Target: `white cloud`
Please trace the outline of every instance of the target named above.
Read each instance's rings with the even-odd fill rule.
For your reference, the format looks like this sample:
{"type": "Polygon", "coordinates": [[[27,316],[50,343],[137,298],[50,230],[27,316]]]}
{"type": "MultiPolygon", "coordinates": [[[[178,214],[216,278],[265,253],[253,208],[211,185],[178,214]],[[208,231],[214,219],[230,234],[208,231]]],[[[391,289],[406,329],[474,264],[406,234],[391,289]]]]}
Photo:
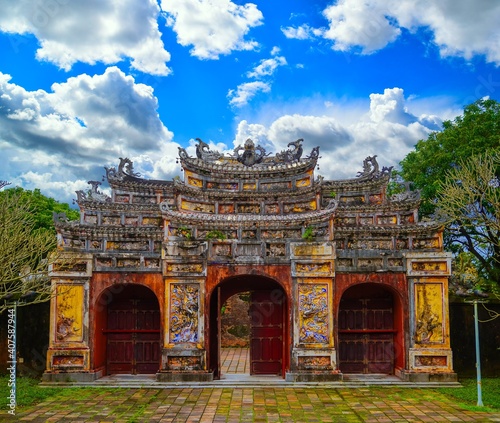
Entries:
{"type": "Polygon", "coordinates": [[[342,0],[337,3],[326,8],[323,13],[329,22],[329,27],[323,34],[324,38],[334,41],[333,47],[335,50],[344,51],[348,50],[354,46],[361,46],[364,53],[370,53],[384,47],[389,43],[395,40],[400,34],[400,29],[394,26],[386,19],[385,14],[384,5],[378,0],[342,0]]]}
{"type": "Polygon", "coordinates": [[[273,75],[273,74],[279,66],[283,66],[287,64],[286,58],[282,56],[279,56],[268,59],[264,59],[251,71],[247,73],[247,77],[252,78],[260,78],[273,75]]]}
{"type": "Polygon", "coordinates": [[[1,173],[15,176],[15,180],[21,180],[40,188],[55,189],[64,181],[78,181],[101,177],[103,165],[118,165],[118,158],[127,156],[133,160],[139,172],[146,176],[155,178],[173,175],[175,168],[176,144],[172,143],[173,134],[160,121],[157,111],[158,104],[151,87],[136,83],[133,77],[127,76],[115,66],[106,70],[104,74],[91,76],[83,74],[69,79],[63,83],[53,84],[51,93],[42,90],[30,91],[10,82],[10,76],[0,73],[0,146],[5,162],[1,173]],[[155,157],[162,157],[164,161],[157,161],[155,157]]]}
{"type": "Polygon", "coordinates": [[[229,90],[228,95],[229,100],[230,98],[230,105],[237,107],[241,107],[247,104],[251,98],[252,98],[260,92],[267,93],[265,92],[270,92],[270,84],[260,81],[253,81],[240,84],[236,90],[229,90]]]}
{"type": "Polygon", "coordinates": [[[18,0],[14,2],[7,0],[0,0],[0,31],[21,34],[33,34],[38,40],[41,46],[36,53],[37,59],[48,61],[67,71],[77,62],[113,64],[129,57],[132,68],[142,72],[157,75],[168,75],[171,70],[165,65],[170,59],[170,54],[165,50],[158,27],[157,20],[160,10],[156,0],[131,0],[109,1],[90,0],[83,2],[69,2],[65,0],[18,0]]]}
{"type": "Polygon", "coordinates": [[[497,25],[500,20],[500,2],[493,0],[479,0],[473,2],[469,0],[421,0],[416,2],[412,0],[340,0],[324,9],[323,14],[328,22],[328,29],[312,28],[306,24],[295,27],[281,28],[287,38],[308,39],[320,36],[333,42],[332,49],[342,51],[360,49],[361,53],[368,54],[383,48],[398,38],[404,29],[414,33],[421,28],[430,31],[433,37],[433,41],[438,47],[442,56],[459,56],[469,60],[476,55],[484,55],[489,62],[500,64],[500,32],[497,25]]]}
{"type": "Polygon", "coordinates": [[[255,4],[249,3],[238,5],[228,0],[161,0],[161,9],[167,13],[167,24],[176,32],[178,43],[184,46],[192,46],[191,54],[201,59],[216,59],[221,55],[229,54],[234,50],[255,50],[258,46],[258,42],[244,39],[251,28],[262,24],[263,16],[255,4]]]}
{"type": "Polygon", "coordinates": [[[274,152],[283,150],[289,142],[300,138],[304,139],[304,154],[308,154],[313,147],[319,145],[322,158],[319,162],[321,166],[321,174],[328,178],[353,178],[361,168],[363,160],[368,156],[377,155],[380,166],[396,166],[408,153],[420,139],[426,139],[429,133],[440,128],[442,121],[438,116],[429,113],[416,116],[409,111],[403,90],[399,88],[385,89],[383,94],[370,94],[370,107],[360,111],[357,104],[352,111],[346,110],[350,106],[345,104],[336,105],[331,100],[325,110],[334,114],[315,115],[295,114],[283,115],[267,125],[256,123],[250,124],[245,119],[239,123],[234,141],[235,145],[241,144],[248,138],[252,138],[268,150],[274,152]],[[339,123],[346,121],[344,113],[349,116],[347,125],[339,123]],[[352,117],[357,112],[357,119],[352,117]]]}
{"type": "Polygon", "coordinates": [[[313,28],[306,24],[304,24],[297,27],[282,27],[281,30],[285,37],[289,39],[294,39],[305,40],[312,39],[316,37],[321,35],[324,31],[323,29],[319,29],[313,28]]]}

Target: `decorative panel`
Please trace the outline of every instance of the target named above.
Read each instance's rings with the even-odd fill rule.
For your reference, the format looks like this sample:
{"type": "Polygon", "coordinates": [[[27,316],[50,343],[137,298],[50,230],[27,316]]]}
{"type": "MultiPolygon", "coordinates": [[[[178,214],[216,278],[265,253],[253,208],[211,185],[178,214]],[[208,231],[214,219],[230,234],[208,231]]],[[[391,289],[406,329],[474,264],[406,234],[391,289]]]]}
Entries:
{"type": "Polygon", "coordinates": [[[292,262],[292,275],[297,276],[333,276],[334,270],[333,265],[333,261],[317,261],[313,262],[292,262]]]}
{"type": "Polygon", "coordinates": [[[215,205],[213,204],[190,201],[183,199],[181,202],[181,209],[184,210],[200,212],[207,213],[214,213],[215,209],[215,205]]]}
{"type": "Polygon", "coordinates": [[[202,274],[204,270],[204,267],[202,263],[169,262],[165,262],[165,275],[172,275],[185,273],[194,274],[202,274]]]}
{"type": "Polygon", "coordinates": [[[443,286],[441,283],[415,283],[415,344],[435,344],[444,342],[444,337],[443,286]]]}
{"type": "Polygon", "coordinates": [[[81,342],[83,338],[84,299],[84,285],[57,285],[56,310],[56,317],[55,338],[56,342],[81,342]]]}
{"type": "Polygon", "coordinates": [[[286,244],[284,243],[266,243],[266,256],[269,257],[285,257],[286,255],[286,244]]]}
{"type": "Polygon", "coordinates": [[[235,209],[234,206],[234,204],[219,204],[219,213],[222,214],[233,214],[235,209]]]}
{"type": "Polygon", "coordinates": [[[200,188],[203,186],[203,180],[190,176],[187,177],[188,184],[195,187],[200,188]]]}
{"type": "Polygon", "coordinates": [[[275,214],[279,214],[280,210],[280,208],[278,204],[269,204],[265,206],[265,214],[269,214],[273,215],[275,214]]]}
{"type": "Polygon", "coordinates": [[[208,189],[221,190],[225,190],[238,191],[239,189],[239,183],[237,182],[220,182],[208,181],[207,183],[207,187],[208,189]]]}
{"type": "Polygon", "coordinates": [[[334,256],[334,250],[332,244],[326,243],[320,243],[322,244],[314,243],[296,243],[292,245],[292,257],[315,256],[334,256]]]}
{"type": "Polygon", "coordinates": [[[311,182],[310,176],[305,178],[299,179],[296,182],[296,186],[299,187],[305,187],[310,186],[311,182]]]}
{"type": "Polygon", "coordinates": [[[385,216],[377,216],[377,224],[382,225],[395,225],[397,222],[397,216],[393,215],[389,215],[385,216]]]}
{"type": "Polygon", "coordinates": [[[170,284],[170,329],[169,338],[170,342],[175,344],[190,343],[194,343],[198,342],[199,338],[198,328],[199,324],[199,285],[195,284],[170,284]]]}
{"type": "Polygon", "coordinates": [[[260,205],[256,204],[238,204],[237,208],[237,212],[240,213],[256,214],[260,214],[261,208],[260,210],[260,205]]]}
{"type": "Polygon", "coordinates": [[[244,183],[243,186],[243,190],[256,190],[256,183],[244,183]]]}
{"type": "Polygon", "coordinates": [[[330,333],[328,306],[328,284],[298,284],[298,302],[299,324],[299,342],[303,344],[328,344],[330,333]]]}
{"type": "Polygon", "coordinates": [[[284,204],[284,212],[287,213],[301,213],[309,211],[313,211],[317,209],[317,205],[315,200],[312,200],[314,201],[298,203],[284,204]]]}

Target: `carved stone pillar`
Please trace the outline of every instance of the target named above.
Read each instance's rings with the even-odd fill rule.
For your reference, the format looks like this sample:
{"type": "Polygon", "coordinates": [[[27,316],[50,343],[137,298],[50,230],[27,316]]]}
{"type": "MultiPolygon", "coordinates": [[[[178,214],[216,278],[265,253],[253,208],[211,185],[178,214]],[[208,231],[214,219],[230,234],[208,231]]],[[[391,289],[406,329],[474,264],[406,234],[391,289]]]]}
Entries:
{"type": "Polygon", "coordinates": [[[329,242],[320,243],[312,242],[303,243],[291,243],[291,260],[293,284],[293,305],[292,352],[290,367],[290,372],[286,374],[286,381],[316,381],[339,380],[341,376],[337,369],[334,341],[333,314],[333,292],[335,248],[333,243],[329,242]]]}
{"type": "Polygon", "coordinates": [[[54,294],[51,300],[49,346],[47,353],[47,369],[43,376],[44,381],[90,381],[96,378],[90,371],[89,328],[89,282],[92,275],[92,258],[91,254],[68,252],[61,256],[59,261],[53,264],[49,270],[54,294]]]}
{"type": "Polygon", "coordinates": [[[212,373],[207,371],[204,332],[204,305],[206,269],[206,243],[190,241],[166,242],[164,248],[163,272],[165,287],[165,310],[164,335],[161,368],[156,378],[160,381],[208,381],[213,379],[212,373]]]}
{"type": "Polygon", "coordinates": [[[451,274],[451,253],[444,253],[419,252],[404,254],[407,261],[407,275],[409,284],[410,310],[410,344],[407,370],[403,372],[403,379],[411,381],[457,381],[457,375],[453,372],[452,353],[450,347],[449,326],[448,289],[448,279],[451,274]]]}

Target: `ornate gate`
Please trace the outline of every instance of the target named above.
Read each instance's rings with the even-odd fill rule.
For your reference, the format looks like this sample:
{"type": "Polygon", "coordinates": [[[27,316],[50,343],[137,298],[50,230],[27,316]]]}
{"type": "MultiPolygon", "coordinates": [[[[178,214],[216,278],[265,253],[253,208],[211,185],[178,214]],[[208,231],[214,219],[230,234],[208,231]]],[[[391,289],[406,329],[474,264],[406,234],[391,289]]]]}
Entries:
{"type": "Polygon", "coordinates": [[[251,324],[250,347],[250,374],[269,374],[282,375],[283,355],[284,327],[283,323],[284,317],[283,292],[278,290],[270,291],[252,291],[251,296],[250,312],[251,324]]]}
{"type": "Polygon", "coordinates": [[[340,303],[338,326],[339,330],[339,352],[340,370],[344,373],[377,373],[392,374],[394,370],[394,335],[393,298],[391,293],[383,289],[377,292],[376,298],[361,297],[353,298],[348,296],[342,299],[340,303]]]}
{"type": "Polygon", "coordinates": [[[153,374],[158,371],[160,364],[160,312],[156,298],[139,299],[125,298],[116,298],[108,305],[107,328],[104,332],[107,338],[107,374],[153,374]]]}

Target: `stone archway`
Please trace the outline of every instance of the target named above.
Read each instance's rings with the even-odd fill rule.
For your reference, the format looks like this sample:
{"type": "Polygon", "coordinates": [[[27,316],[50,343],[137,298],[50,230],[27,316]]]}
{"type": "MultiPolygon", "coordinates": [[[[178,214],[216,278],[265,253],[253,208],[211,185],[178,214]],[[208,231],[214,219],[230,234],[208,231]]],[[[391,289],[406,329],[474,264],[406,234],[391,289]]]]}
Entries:
{"type": "Polygon", "coordinates": [[[289,360],[289,343],[288,339],[289,327],[289,306],[285,291],[279,283],[268,277],[253,275],[241,275],[227,278],[215,286],[210,297],[208,352],[208,366],[214,373],[215,378],[221,378],[220,347],[220,309],[227,299],[236,294],[244,292],[250,292],[250,304],[249,308],[250,320],[250,362],[249,367],[250,375],[277,375],[284,377],[287,364],[289,360]]]}
{"type": "Polygon", "coordinates": [[[103,291],[100,297],[110,297],[105,301],[101,301],[104,305],[100,310],[96,310],[96,330],[95,349],[96,359],[106,366],[106,374],[156,374],[160,368],[161,346],[161,323],[159,302],[154,292],[146,286],[135,284],[118,284],[103,291]]]}
{"type": "Polygon", "coordinates": [[[338,315],[339,370],[343,373],[368,374],[378,373],[383,374],[394,374],[396,366],[397,347],[401,341],[400,324],[397,317],[401,315],[398,298],[391,289],[381,284],[369,283],[362,283],[350,287],[343,294],[340,301],[338,315]]]}

